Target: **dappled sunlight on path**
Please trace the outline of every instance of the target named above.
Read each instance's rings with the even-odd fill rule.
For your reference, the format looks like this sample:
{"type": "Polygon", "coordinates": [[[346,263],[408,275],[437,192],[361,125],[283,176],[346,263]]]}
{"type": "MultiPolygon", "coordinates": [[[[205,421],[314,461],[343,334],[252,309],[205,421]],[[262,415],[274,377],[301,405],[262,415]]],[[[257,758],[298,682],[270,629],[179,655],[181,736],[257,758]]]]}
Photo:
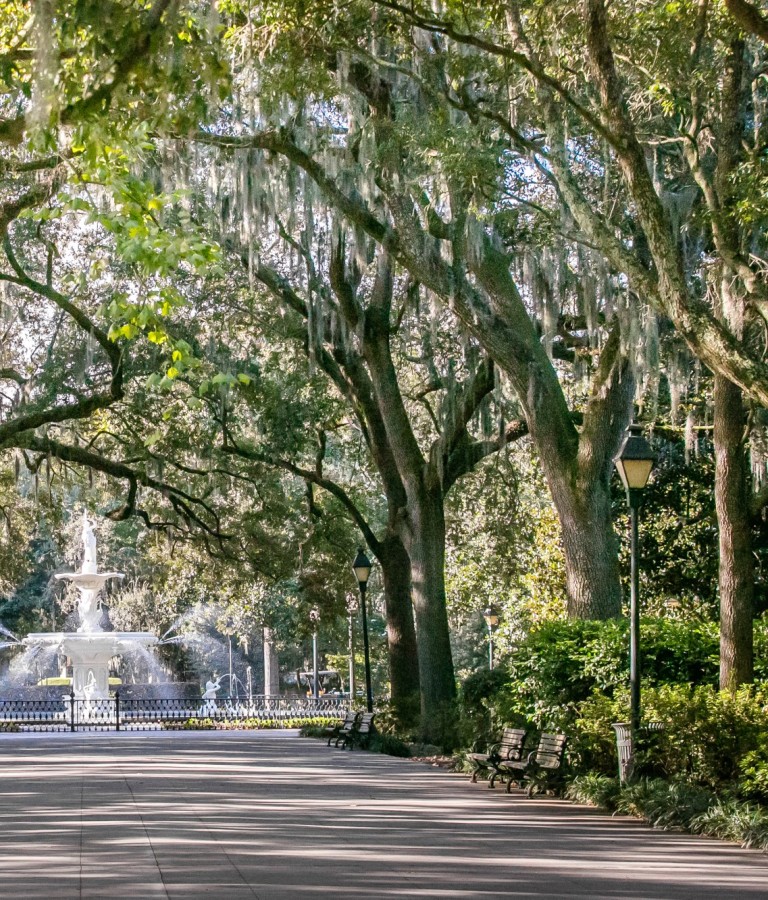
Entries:
{"type": "Polygon", "coordinates": [[[650,898],[768,897],[768,857],[716,841],[655,831],[631,819],[610,817],[566,802],[505,794],[421,763],[364,753],[336,750],[288,732],[171,732],[146,734],[1,735],[0,764],[4,773],[1,806],[0,896],[18,898],[190,897],[233,898],[249,897],[450,898],[535,897],[650,898]]]}

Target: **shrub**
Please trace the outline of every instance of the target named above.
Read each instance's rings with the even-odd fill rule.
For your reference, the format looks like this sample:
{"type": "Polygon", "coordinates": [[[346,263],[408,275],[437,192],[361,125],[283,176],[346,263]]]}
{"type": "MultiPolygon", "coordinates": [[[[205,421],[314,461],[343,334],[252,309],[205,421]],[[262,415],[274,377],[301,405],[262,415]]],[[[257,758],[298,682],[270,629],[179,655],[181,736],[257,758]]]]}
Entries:
{"type": "Polygon", "coordinates": [[[311,718],[301,717],[282,719],[272,719],[252,717],[231,720],[193,717],[180,722],[170,722],[164,723],[165,730],[251,730],[274,729],[293,729],[305,726],[313,726],[326,727],[338,723],[338,718],[316,716],[311,718]]]}
{"type": "MultiPolygon", "coordinates": [[[[664,685],[656,687],[644,687],[642,695],[644,719],[661,723],[662,730],[644,735],[636,754],[636,773],[671,778],[683,777],[692,783],[713,789],[729,788],[745,798],[759,800],[768,798],[768,686],[746,686],[733,693],[722,693],[709,686],[664,685]]],[[[612,722],[628,720],[628,691],[620,690],[613,699],[596,693],[581,704],[571,732],[571,760],[579,771],[591,770],[610,775],[614,773],[617,765],[614,734],[610,726],[612,722]]]]}
{"type": "Polygon", "coordinates": [[[299,733],[301,737],[318,738],[326,738],[328,737],[326,729],[331,725],[326,726],[315,724],[305,724],[300,727],[299,733]]]}
{"type": "Polygon", "coordinates": [[[618,779],[595,773],[576,776],[568,785],[565,792],[566,798],[576,802],[598,806],[612,811],[616,809],[616,805],[620,790],[620,783],[618,779]]]}
{"type": "MultiPolygon", "coordinates": [[[[622,619],[602,622],[594,621],[565,621],[548,623],[530,635],[520,648],[511,667],[511,676],[524,685],[527,692],[534,691],[540,705],[544,700],[550,706],[579,703],[597,690],[610,694],[628,681],[628,622],[622,619]]],[[[718,675],[718,639],[715,625],[672,621],[665,619],[652,618],[642,620],[643,677],[651,683],[716,683],[718,675]]]]}
{"type": "Polygon", "coordinates": [[[647,718],[658,720],[664,727],[648,757],[648,761],[669,776],[682,775],[695,782],[711,788],[737,783],[742,773],[740,766],[746,754],[755,752],[764,747],[768,728],[768,686],[746,686],[733,693],[721,692],[707,686],[697,687],[669,685],[646,691],[643,698],[644,713],[647,718]]]}
{"type": "Polygon", "coordinates": [[[615,775],[618,766],[615,733],[611,727],[613,723],[627,721],[629,714],[629,692],[623,688],[612,697],[596,691],[579,706],[578,714],[569,729],[569,755],[573,766],[577,771],[584,772],[592,771],[606,775],[615,775]]]}
{"type": "MultiPolygon", "coordinates": [[[[520,645],[505,668],[478,673],[466,681],[461,692],[465,744],[477,735],[507,724],[533,723],[539,728],[569,731],[579,715],[579,705],[597,693],[611,698],[628,683],[628,623],[624,620],[604,621],[559,621],[546,623],[531,633],[520,645]]],[[[649,684],[690,683],[716,685],[718,676],[718,639],[716,625],[649,618],[642,621],[643,679],[649,684]]]]}
{"type": "Polygon", "coordinates": [[[738,794],[745,799],[768,803],[768,734],[763,734],[761,746],[755,750],[749,751],[740,759],[739,764],[738,794]]]}
{"type": "Polygon", "coordinates": [[[497,741],[504,726],[523,727],[527,725],[526,717],[520,713],[509,708],[510,671],[503,667],[497,667],[492,670],[486,669],[479,670],[465,679],[461,686],[459,704],[460,714],[459,739],[462,746],[477,745],[482,748],[497,741]]]}
{"type": "Polygon", "coordinates": [[[617,779],[592,774],[575,777],[565,793],[569,799],[640,817],[659,828],[680,828],[689,831],[739,843],[742,847],[768,850],[768,811],[758,806],[733,799],[720,800],[710,791],[679,780],[670,782],[659,779],[642,779],[630,785],[620,785],[617,779]]]}
{"type": "Polygon", "coordinates": [[[702,814],[714,804],[716,798],[711,792],[683,781],[675,781],[669,782],[662,779],[650,779],[644,778],[623,787],[616,800],[616,811],[640,817],[656,827],[665,828],[681,828],[689,829],[692,821],[702,814]]]}

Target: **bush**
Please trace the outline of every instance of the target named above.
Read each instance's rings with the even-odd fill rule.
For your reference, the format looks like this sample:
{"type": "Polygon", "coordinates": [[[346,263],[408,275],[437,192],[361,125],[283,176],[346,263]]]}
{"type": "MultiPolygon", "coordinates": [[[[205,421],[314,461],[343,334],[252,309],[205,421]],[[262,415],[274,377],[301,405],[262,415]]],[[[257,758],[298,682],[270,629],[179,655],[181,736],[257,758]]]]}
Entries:
{"type": "Polygon", "coordinates": [[[679,780],[670,782],[659,779],[641,779],[633,784],[621,786],[617,779],[592,774],[575,777],[565,793],[569,799],[640,817],[656,827],[665,828],[679,828],[692,832],[735,842],[746,848],[768,849],[768,811],[758,806],[731,799],[720,800],[710,791],[679,780]]]}
{"type": "Polygon", "coordinates": [[[739,762],[738,794],[745,799],[757,801],[768,804],[768,734],[763,734],[761,746],[755,750],[746,752],[739,762]]]}
{"type": "MultiPolygon", "coordinates": [[[[662,730],[648,735],[640,744],[636,758],[637,774],[659,775],[669,778],[683,777],[692,783],[718,790],[728,788],[746,799],[764,800],[768,795],[768,686],[746,686],[733,693],[722,693],[709,686],[664,685],[657,687],[643,687],[642,699],[644,720],[661,722],[662,730]]],[[[628,720],[628,691],[620,690],[613,699],[597,693],[582,703],[572,728],[571,758],[579,771],[593,770],[605,774],[614,774],[617,766],[614,734],[610,726],[612,722],[628,720]]]]}
{"type": "Polygon", "coordinates": [[[510,673],[504,666],[492,669],[480,669],[465,679],[461,686],[459,698],[460,722],[458,731],[459,741],[462,746],[477,745],[482,749],[498,740],[503,727],[526,727],[528,723],[524,715],[510,710],[508,706],[508,698],[510,683],[510,673]]]}
{"type": "Polygon", "coordinates": [[[683,781],[668,782],[662,779],[651,779],[643,778],[631,784],[625,785],[616,798],[615,807],[617,812],[633,815],[644,819],[653,825],[664,829],[675,828],[689,829],[692,821],[711,807],[715,801],[715,797],[711,792],[683,781]]]}
{"type": "Polygon", "coordinates": [[[312,724],[305,724],[301,726],[299,733],[301,737],[318,738],[328,738],[327,729],[338,724],[338,720],[331,720],[328,725],[312,724]]]}
{"type": "MultiPolygon", "coordinates": [[[[611,698],[628,683],[628,623],[624,620],[604,621],[559,621],[546,623],[531,633],[519,646],[506,667],[478,673],[466,680],[461,691],[463,738],[466,745],[476,736],[482,737],[506,724],[534,724],[537,728],[569,731],[579,715],[579,705],[597,693],[611,698]]],[[[716,625],[649,618],[642,621],[643,677],[648,684],[689,683],[716,685],[718,677],[718,638],[716,625]]]]}
{"type": "MultiPolygon", "coordinates": [[[[626,620],[604,621],[567,621],[547,623],[532,633],[519,648],[510,665],[510,677],[515,686],[513,691],[520,703],[520,711],[541,726],[564,721],[563,717],[574,713],[576,706],[598,690],[609,696],[628,683],[628,624],[626,620]]],[[[684,622],[653,618],[642,620],[643,678],[651,684],[677,683],[716,684],[718,677],[718,639],[716,625],[684,622]]]]}
{"type": "Polygon", "coordinates": [[[578,772],[594,772],[612,776],[616,774],[618,766],[615,731],[611,727],[613,723],[626,721],[629,716],[629,692],[623,688],[612,697],[596,692],[581,704],[577,715],[569,729],[569,752],[572,764],[578,772]]]}
{"type": "Polygon", "coordinates": [[[178,722],[166,722],[163,726],[165,730],[251,730],[274,729],[290,729],[314,726],[325,727],[333,725],[339,721],[335,718],[318,716],[307,719],[307,717],[283,719],[270,719],[255,717],[250,717],[232,720],[194,717],[178,722]]]}
{"type": "Polygon", "coordinates": [[[764,749],[768,727],[768,686],[744,686],[735,693],[719,692],[712,687],[665,686],[646,691],[643,698],[644,714],[647,719],[658,720],[664,727],[652,749],[648,752],[647,761],[668,776],[684,776],[696,783],[715,789],[737,784],[742,775],[741,765],[747,754],[753,754],[764,749]]]}

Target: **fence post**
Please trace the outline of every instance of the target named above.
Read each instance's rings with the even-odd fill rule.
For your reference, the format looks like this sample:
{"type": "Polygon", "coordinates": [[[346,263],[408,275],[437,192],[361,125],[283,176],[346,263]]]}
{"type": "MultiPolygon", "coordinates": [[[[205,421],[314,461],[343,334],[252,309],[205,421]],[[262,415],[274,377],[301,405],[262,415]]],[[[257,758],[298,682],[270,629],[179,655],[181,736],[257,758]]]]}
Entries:
{"type": "Polygon", "coordinates": [[[115,711],[116,731],[120,731],[120,719],[119,696],[119,691],[115,691],[115,711]]]}
{"type": "Polygon", "coordinates": [[[74,690],[71,690],[70,695],[70,729],[73,733],[75,730],[75,695],[74,690]]]}

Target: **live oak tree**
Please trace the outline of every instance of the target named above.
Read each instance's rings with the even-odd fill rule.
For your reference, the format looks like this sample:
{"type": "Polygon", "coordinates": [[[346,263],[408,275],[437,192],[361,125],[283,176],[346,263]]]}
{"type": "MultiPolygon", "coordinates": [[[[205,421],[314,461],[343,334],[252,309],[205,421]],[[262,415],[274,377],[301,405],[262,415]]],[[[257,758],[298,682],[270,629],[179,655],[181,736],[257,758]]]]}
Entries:
{"type": "MultiPolygon", "coordinates": [[[[378,5],[395,12],[403,23],[497,61],[505,85],[513,84],[516,100],[506,112],[481,88],[478,115],[493,117],[508,131],[513,129],[555,176],[561,194],[583,234],[629,281],[636,293],[670,321],[694,354],[716,374],[717,491],[721,541],[722,685],[729,688],[751,678],[751,565],[747,474],[743,438],[748,415],[741,395],[762,406],[768,397],[761,331],[765,317],[765,253],[760,238],[764,216],[758,199],[764,174],[759,149],[763,143],[765,94],[761,76],[765,48],[744,38],[718,4],[612,4],[609,11],[602,0],[552,7],[536,4],[493,4],[472,12],[449,3],[437,8],[384,2],[378,5]],[[536,97],[539,115],[519,101],[527,88],[536,97]],[[593,186],[601,182],[611,186],[607,204],[593,186]],[[547,138],[539,143],[530,140],[537,130],[547,138]],[[694,231],[699,243],[686,238],[694,231]]],[[[761,12],[749,3],[728,3],[726,8],[749,35],[763,36],[761,12]]],[[[463,92],[471,96],[477,84],[463,78],[463,92]]]]}
{"type": "MultiPolygon", "coordinates": [[[[520,431],[511,425],[504,435],[473,433],[473,423],[494,387],[493,368],[469,342],[459,355],[445,333],[446,321],[426,315],[419,285],[395,276],[392,261],[372,244],[370,262],[366,266],[367,245],[355,247],[353,236],[336,229],[328,236],[317,223],[311,236],[306,228],[300,241],[283,231],[284,248],[253,263],[252,277],[270,291],[282,310],[281,330],[305,351],[339,396],[345,416],[353,415],[377,473],[385,504],[382,523],[377,526],[355,496],[360,490],[341,475],[349,466],[333,465],[339,451],[339,425],[317,423],[318,445],[304,448],[309,464],[296,455],[301,439],[281,452],[262,425],[258,436],[249,428],[247,410],[228,414],[224,449],[234,456],[281,467],[332,495],[349,512],[381,566],[386,602],[392,700],[405,721],[419,692],[425,732],[437,737],[442,708],[453,700],[454,686],[445,603],[444,570],[445,529],[443,508],[445,496],[459,477],[520,431]],[[323,262],[322,245],[332,244],[330,257],[323,262]],[[287,264],[284,258],[294,250],[295,264],[287,264]]],[[[306,431],[311,415],[300,416],[306,431]]]]}
{"type": "MultiPolygon", "coordinates": [[[[504,372],[517,395],[560,514],[568,575],[570,615],[601,617],[619,614],[620,594],[615,542],[610,522],[608,482],[612,459],[629,416],[633,374],[620,340],[618,317],[606,328],[597,310],[604,300],[601,284],[611,278],[590,279],[587,274],[592,258],[574,266],[582,288],[570,292],[556,281],[555,267],[528,266],[529,280],[523,275],[525,258],[536,261],[535,243],[526,255],[519,249],[520,234],[509,224],[540,206],[530,193],[515,209],[505,204],[504,178],[513,165],[504,153],[518,153],[505,138],[493,144],[493,135],[457,104],[441,62],[428,71],[429,47],[391,42],[386,28],[370,30],[366,4],[352,8],[343,27],[325,7],[308,19],[292,9],[271,20],[268,5],[261,6],[274,31],[273,44],[281,49],[250,68],[243,80],[252,93],[241,90],[232,111],[259,109],[257,116],[234,116],[196,136],[199,141],[240,152],[260,166],[266,155],[280,155],[314,182],[321,200],[354,228],[365,232],[417,281],[449,307],[504,372]],[[581,356],[594,376],[577,428],[552,359],[555,348],[573,352],[570,340],[595,350],[581,356]],[[468,144],[455,169],[440,163],[444,135],[468,144]],[[413,125],[423,119],[430,121],[431,136],[413,125]],[[539,314],[545,299],[549,302],[548,316],[539,314]],[[473,151],[483,164],[471,167],[473,151]]],[[[269,189],[256,191],[258,204],[269,204],[269,189]]],[[[566,248],[561,272],[570,275],[566,248]]]]}

